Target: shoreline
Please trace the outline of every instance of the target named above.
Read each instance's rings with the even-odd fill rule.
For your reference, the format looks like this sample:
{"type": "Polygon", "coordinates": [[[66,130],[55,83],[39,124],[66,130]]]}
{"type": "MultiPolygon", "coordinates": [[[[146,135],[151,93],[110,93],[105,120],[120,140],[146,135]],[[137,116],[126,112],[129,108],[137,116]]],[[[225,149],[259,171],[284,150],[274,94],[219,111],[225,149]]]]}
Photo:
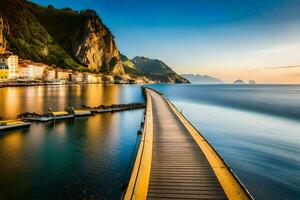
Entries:
{"type": "Polygon", "coordinates": [[[59,86],[66,85],[84,85],[97,84],[110,85],[114,84],[115,85],[134,85],[142,85],[144,84],[134,83],[104,83],[98,82],[94,83],[82,82],[72,82],[68,83],[25,83],[27,84],[21,83],[11,83],[7,84],[7,83],[4,84],[0,83],[0,88],[17,87],[24,87],[41,86],[56,86],[61,85],[59,86]]]}
{"type": "Polygon", "coordinates": [[[47,86],[70,85],[91,85],[95,84],[110,85],[136,85],[155,84],[166,84],[185,85],[190,85],[213,86],[225,85],[230,86],[234,85],[239,86],[275,86],[296,86],[300,85],[300,83],[296,84],[290,83],[262,83],[253,85],[249,84],[243,84],[223,83],[211,84],[191,83],[144,83],[112,83],[98,82],[94,83],[84,82],[76,82],[56,83],[48,83],[44,82],[38,83],[1,83],[0,81],[0,88],[17,87],[23,87],[42,86],[47,86]]]}

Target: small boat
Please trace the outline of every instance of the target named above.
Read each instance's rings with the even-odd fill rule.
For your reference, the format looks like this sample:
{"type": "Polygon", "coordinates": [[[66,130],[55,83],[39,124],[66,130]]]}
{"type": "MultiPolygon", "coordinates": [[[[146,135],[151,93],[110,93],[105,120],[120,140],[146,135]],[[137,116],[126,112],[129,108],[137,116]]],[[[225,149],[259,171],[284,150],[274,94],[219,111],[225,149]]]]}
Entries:
{"type": "Polygon", "coordinates": [[[2,120],[4,121],[0,121],[0,131],[4,131],[12,129],[23,128],[28,127],[32,124],[29,122],[24,122],[20,120],[2,120]]]}

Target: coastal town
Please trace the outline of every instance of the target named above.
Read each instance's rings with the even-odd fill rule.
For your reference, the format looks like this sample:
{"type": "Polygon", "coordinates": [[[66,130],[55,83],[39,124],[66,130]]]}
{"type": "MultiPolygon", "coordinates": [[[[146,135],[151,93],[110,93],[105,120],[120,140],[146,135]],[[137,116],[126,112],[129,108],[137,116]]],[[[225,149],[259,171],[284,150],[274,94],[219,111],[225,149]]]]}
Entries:
{"type": "Polygon", "coordinates": [[[39,63],[28,60],[20,59],[19,56],[14,54],[10,52],[0,55],[0,87],[11,86],[43,85],[55,85],[80,83],[85,84],[99,83],[108,84],[137,84],[150,83],[152,82],[145,77],[132,77],[127,74],[122,75],[106,74],[86,72],[75,71],[70,69],[64,69],[54,66],[50,66],[43,63],[39,63]]]}

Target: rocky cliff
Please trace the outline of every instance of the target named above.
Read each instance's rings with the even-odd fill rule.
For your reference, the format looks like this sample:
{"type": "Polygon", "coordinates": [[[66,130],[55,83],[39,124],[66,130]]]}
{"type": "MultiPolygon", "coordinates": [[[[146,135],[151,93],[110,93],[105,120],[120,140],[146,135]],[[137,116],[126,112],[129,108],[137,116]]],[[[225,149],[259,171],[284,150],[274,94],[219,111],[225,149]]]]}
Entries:
{"type": "Polygon", "coordinates": [[[102,22],[99,16],[93,10],[87,10],[80,12],[74,11],[70,9],[56,9],[51,6],[45,7],[23,0],[0,0],[0,17],[3,19],[0,23],[0,51],[7,48],[17,54],[22,58],[31,59],[38,62],[43,62],[56,65],[65,68],[70,68],[83,71],[88,71],[121,74],[124,72],[122,62],[113,36],[109,30],[102,22]],[[3,21],[10,28],[10,32],[3,31],[3,21]],[[5,44],[3,35],[7,37],[7,46],[5,44]]]}
{"type": "Polygon", "coordinates": [[[103,25],[96,13],[92,15],[88,13],[93,11],[86,11],[81,14],[88,16],[85,22],[82,26],[78,26],[72,36],[72,52],[76,60],[94,70],[107,71],[111,71],[115,73],[122,73],[124,72],[118,49],[117,48],[113,37],[109,30],[103,25]]]}
{"type": "Polygon", "coordinates": [[[143,57],[136,57],[132,60],[120,55],[112,33],[104,24],[96,12],[92,10],[75,11],[69,8],[60,9],[56,9],[52,6],[44,7],[25,0],[0,0],[0,54],[7,50],[11,51],[24,59],[30,59],[37,62],[41,62],[59,67],[82,71],[86,71],[106,73],[121,75],[125,73],[129,74],[134,77],[143,76],[155,81],[170,83],[185,83],[189,81],[180,76],[164,63],[160,60],[143,57]]]}
{"type": "Polygon", "coordinates": [[[130,60],[126,56],[122,56],[123,63],[124,65],[125,71],[129,73],[134,74],[137,76],[144,76],[151,80],[152,80],[164,83],[189,83],[189,81],[179,75],[175,72],[166,64],[160,60],[147,58],[145,57],[137,56],[130,60]]]}

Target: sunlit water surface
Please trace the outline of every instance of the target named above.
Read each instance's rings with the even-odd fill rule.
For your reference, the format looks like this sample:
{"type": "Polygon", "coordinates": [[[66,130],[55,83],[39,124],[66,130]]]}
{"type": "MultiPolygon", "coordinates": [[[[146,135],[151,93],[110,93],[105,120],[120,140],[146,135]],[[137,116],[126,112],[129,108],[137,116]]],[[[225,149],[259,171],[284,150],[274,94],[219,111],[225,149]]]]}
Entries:
{"type": "MultiPolygon", "coordinates": [[[[39,123],[33,123],[29,129],[10,131],[6,133],[0,133],[0,199],[104,199],[121,199],[121,186],[128,178],[128,168],[136,141],[140,142],[137,135],[143,116],[143,110],[101,114],[90,117],[77,118],[73,120],[45,124],[39,123]]],[[[144,100],[139,86],[129,85],[78,85],[74,86],[29,87],[21,88],[0,88],[0,116],[7,118],[13,118],[19,113],[27,111],[42,113],[50,106],[54,110],[62,110],[66,104],[78,107],[82,104],[93,106],[102,104],[143,102],[144,100]]]]}
{"type": "Polygon", "coordinates": [[[156,85],[152,86],[167,96],[183,113],[216,149],[246,186],[255,199],[300,199],[300,85],[206,85],[156,85]]]}

